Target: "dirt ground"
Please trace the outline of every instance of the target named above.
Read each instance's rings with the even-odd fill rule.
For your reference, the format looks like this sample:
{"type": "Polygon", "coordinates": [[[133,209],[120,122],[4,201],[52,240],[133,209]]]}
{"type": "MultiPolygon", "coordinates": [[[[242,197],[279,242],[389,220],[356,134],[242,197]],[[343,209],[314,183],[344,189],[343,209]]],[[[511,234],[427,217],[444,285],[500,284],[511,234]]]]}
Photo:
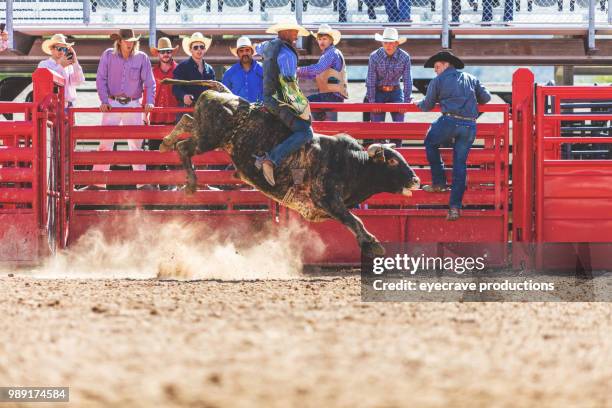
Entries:
{"type": "Polygon", "coordinates": [[[400,406],[449,407],[612,407],[612,305],[603,303],[361,303],[359,277],[347,270],[328,275],[312,274],[285,280],[229,281],[209,280],[187,281],[148,279],[40,279],[17,273],[12,277],[3,272],[0,277],[0,385],[25,386],[70,386],[71,403],[58,406],[177,407],[391,407],[400,406]]]}

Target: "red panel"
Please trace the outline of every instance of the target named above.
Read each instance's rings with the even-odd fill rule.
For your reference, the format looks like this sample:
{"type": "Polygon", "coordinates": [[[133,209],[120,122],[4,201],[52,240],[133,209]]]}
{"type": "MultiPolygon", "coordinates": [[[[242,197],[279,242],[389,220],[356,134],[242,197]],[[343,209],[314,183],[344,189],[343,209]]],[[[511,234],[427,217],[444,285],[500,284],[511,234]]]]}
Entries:
{"type": "Polygon", "coordinates": [[[8,148],[0,146],[0,161],[9,161],[32,162],[33,158],[33,148],[22,148],[8,147],[8,148]]]}
{"type": "MultiPolygon", "coordinates": [[[[544,200],[543,215],[545,222],[552,219],[581,220],[612,220],[612,198],[547,198],[544,200]]],[[[612,230],[608,230],[608,235],[612,242],[612,230]]],[[[597,229],[600,230],[602,226],[597,229]]]]}
{"type": "Polygon", "coordinates": [[[198,191],[192,195],[188,195],[181,191],[156,191],[122,190],[101,191],[89,190],[87,191],[77,191],[72,193],[72,204],[105,205],[130,205],[145,204],[168,205],[216,205],[230,204],[239,205],[266,205],[270,203],[269,199],[256,190],[228,191],[214,191],[210,190],[198,191]]]}
{"type": "Polygon", "coordinates": [[[0,168],[0,182],[4,183],[7,182],[32,182],[33,176],[32,169],[29,168],[11,167],[0,168]]]}
{"type": "Polygon", "coordinates": [[[595,198],[612,198],[612,172],[606,175],[588,175],[580,174],[581,170],[570,175],[544,176],[544,196],[546,200],[551,197],[580,198],[588,199],[595,198]]]}
{"type": "Polygon", "coordinates": [[[0,188],[0,202],[17,203],[31,203],[33,200],[35,195],[31,188],[0,188]]]}
{"type": "Polygon", "coordinates": [[[31,210],[16,211],[6,212],[0,209],[0,261],[4,262],[21,261],[33,261],[37,259],[38,255],[38,227],[36,218],[31,210]]]}
{"type": "Polygon", "coordinates": [[[487,211],[478,211],[464,210],[460,219],[453,222],[446,221],[446,211],[442,210],[435,216],[413,216],[409,217],[407,226],[409,242],[481,242],[485,243],[502,242],[507,242],[507,237],[504,236],[504,221],[503,216],[486,216],[487,211]]]}
{"type": "Polygon", "coordinates": [[[73,140],[89,140],[118,139],[123,140],[129,137],[131,139],[160,139],[169,134],[174,128],[174,126],[164,126],[156,125],[154,126],[75,126],[71,128],[71,136],[73,140]]]}
{"type": "Polygon", "coordinates": [[[31,121],[4,121],[0,127],[0,136],[10,136],[24,134],[32,134],[33,130],[34,130],[33,125],[31,121]]]}
{"type": "Polygon", "coordinates": [[[543,223],[542,238],[544,242],[612,242],[612,220],[547,220],[543,223]]]}

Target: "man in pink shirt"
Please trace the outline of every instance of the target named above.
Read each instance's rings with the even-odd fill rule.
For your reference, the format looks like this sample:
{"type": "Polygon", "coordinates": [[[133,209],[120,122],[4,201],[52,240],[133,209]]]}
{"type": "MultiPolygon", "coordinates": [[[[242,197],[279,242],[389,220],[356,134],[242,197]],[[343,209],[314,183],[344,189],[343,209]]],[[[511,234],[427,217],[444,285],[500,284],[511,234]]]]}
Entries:
{"type": "MultiPolygon", "coordinates": [[[[135,108],[142,107],[141,99],[146,88],[146,100],[144,107],[146,114],[153,109],[156,86],[149,57],[144,53],[139,51],[139,42],[140,36],[136,37],[132,29],[122,29],[109,37],[114,41],[114,46],[103,52],[98,68],[96,83],[99,98],[101,102],[100,109],[104,113],[102,119],[102,126],[117,125],[143,125],[143,113],[111,113],[113,108],[135,108]]],[[[102,140],[98,149],[106,152],[113,149],[113,140],[102,140]]],[[[141,140],[128,139],[129,150],[141,150],[141,140]]],[[[93,171],[109,170],[109,165],[95,165],[93,171]]],[[[145,165],[133,165],[134,170],[145,170],[145,165]]],[[[146,188],[144,185],[138,188],[146,188]]]]}

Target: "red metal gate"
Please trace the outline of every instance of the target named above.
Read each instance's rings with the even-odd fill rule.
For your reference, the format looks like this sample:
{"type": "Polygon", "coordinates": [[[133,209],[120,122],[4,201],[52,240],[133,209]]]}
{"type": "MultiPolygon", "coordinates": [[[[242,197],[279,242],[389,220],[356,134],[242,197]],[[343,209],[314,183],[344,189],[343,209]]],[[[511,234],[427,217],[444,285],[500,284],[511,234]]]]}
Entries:
{"type": "Polygon", "coordinates": [[[37,261],[41,256],[54,251],[57,233],[55,220],[59,201],[58,182],[54,168],[56,153],[53,149],[63,129],[61,119],[57,117],[58,106],[63,106],[63,78],[44,68],[33,75],[35,80],[42,80],[48,84],[47,90],[39,89],[32,103],[0,103],[0,113],[14,113],[14,120],[0,123],[0,259],[10,263],[29,263],[37,261]],[[43,91],[44,97],[40,96],[43,91]]]}
{"type": "MultiPolygon", "coordinates": [[[[366,228],[384,242],[465,242],[508,243],[509,171],[509,112],[507,104],[490,104],[479,107],[480,111],[492,115],[490,123],[478,123],[476,143],[468,158],[468,179],[462,218],[455,222],[445,221],[449,194],[432,194],[417,190],[412,197],[390,194],[379,194],[372,197],[353,212],[363,220],[366,228]]],[[[314,122],[315,132],[330,134],[345,132],[358,139],[380,140],[385,139],[403,139],[409,144],[397,149],[414,169],[424,185],[431,183],[431,176],[422,142],[430,124],[425,122],[418,123],[414,121],[419,108],[411,104],[315,104],[314,109],[330,109],[340,112],[387,112],[398,111],[410,113],[406,123],[338,122],[314,122]]],[[[352,234],[338,222],[306,223],[297,213],[281,207],[280,225],[290,222],[301,222],[313,232],[319,234],[327,245],[326,250],[322,257],[306,259],[310,263],[355,264],[360,261],[360,252],[352,234]]],[[[452,148],[442,148],[442,157],[447,165],[452,165],[452,148]]],[[[498,254],[498,259],[490,263],[505,263],[505,254],[498,254]]],[[[451,181],[451,171],[447,169],[447,179],[451,181]]]]}
{"type": "MultiPolygon", "coordinates": [[[[612,237],[612,162],[609,155],[612,138],[610,134],[612,115],[611,109],[601,113],[595,113],[583,107],[590,105],[598,106],[597,101],[612,102],[612,89],[608,87],[590,86],[586,87],[572,86],[537,86],[536,129],[537,154],[536,165],[536,180],[535,237],[538,244],[569,242],[580,243],[597,243],[610,242],[612,237]],[[608,159],[587,159],[574,157],[572,146],[576,145],[593,147],[593,144],[607,146],[608,159]],[[566,133],[574,133],[579,130],[586,131],[591,135],[573,136],[566,133]],[[603,135],[593,136],[594,129],[606,129],[603,135]]],[[[609,254],[604,249],[601,253],[591,252],[591,263],[593,268],[603,265],[609,266],[609,254]]],[[[572,261],[557,258],[557,264],[567,264],[572,261]]],[[[536,263],[537,268],[543,267],[540,253],[536,263]]],[[[574,254],[570,252],[569,257],[574,259],[574,254]]]]}
{"type": "MultiPolygon", "coordinates": [[[[147,214],[149,220],[156,219],[160,221],[181,218],[194,222],[206,223],[218,233],[237,234],[254,229],[259,230],[274,219],[275,205],[261,193],[247,186],[233,176],[233,171],[226,168],[231,164],[226,153],[217,151],[204,154],[193,158],[199,186],[207,186],[190,196],[177,189],[150,191],[137,190],[136,186],[150,184],[166,186],[179,186],[185,182],[185,174],[176,152],[161,153],[157,151],[100,151],[82,145],[88,141],[109,140],[120,141],[126,138],[141,140],[161,139],[171,131],[174,126],[151,125],[125,126],[80,125],[75,122],[75,116],[83,113],[100,114],[99,109],[87,108],[70,108],[67,153],[67,186],[65,198],[67,211],[64,228],[66,232],[63,245],[70,245],[90,227],[97,226],[113,236],[135,215],[125,209],[137,209],[147,214]],[[159,170],[133,171],[130,166],[140,164],[155,166],[169,166],[169,169],[159,170]],[[108,171],[91,171],[91,165],[102,164],[112,166],[108,171]],[[96,191],[82,188],[94,185],[106,185],[105,189],[96,191]]],[[[132,112],[142,112],[142,109],[128,108],[113,108],[113,113],[132,112]]],[[[177,108],[155,108],[159,112],[183,112],[193,110],[177,108]]]]}

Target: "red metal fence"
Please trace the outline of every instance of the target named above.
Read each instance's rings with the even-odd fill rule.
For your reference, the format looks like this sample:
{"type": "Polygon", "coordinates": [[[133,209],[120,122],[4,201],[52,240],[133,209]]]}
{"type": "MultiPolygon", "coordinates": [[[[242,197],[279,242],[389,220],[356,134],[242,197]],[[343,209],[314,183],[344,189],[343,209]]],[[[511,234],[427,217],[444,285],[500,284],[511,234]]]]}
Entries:
{"type": "MultiPolygon", "coordinates": [[[[537,86],[536,129],[537,154],[535,170],[536,179],[535,200],[535,239],[538,244],[570,242],[585,243],[612,242],[612,161],[609,156],[612,139],[611,133],[612,109],[606,109],[601,113],[594,113],[602,104],[597,101],[612,102],[612,91],[610,87],[550,86],[537,86]],[[593,146],[604,145],[608,154],[608,159],[575,159],[573,146],[587,146],[593,157],[593,146]]],[[[592,268],[596,268],[600,265],[609,265],[609,253],[591,253],[592,268]]],[[[537,255],[537,268],[543,267],[541,254],[537,255]]],[[[564,259],[557,259],[559,264],[564,264],[564,259]]]]}
{"type": "MultiPolygon", "coordinates": [[[[177,217],[212,226],[217,232],[246,233],[269,227],[282,228],[296,221],[321,236],[327,247],[321,258],[308,257],[307,262],[334,264],[358,262],[360,255],[352,234],[337,222],[307,223],[291,210],[280,208],[265,196],[234,178],[227,155],[222,152],[211,152],[194,158],[200,189],[191,197],[173,188],[184,183],[185,175],[176,154],[153,151],[127,151],[121,147],[115,152],[96,151],[98,140],[160,139],[171,131],[172,126],[111,126],[85,125],[79,122],[80,115],[100,113],[97,108],[72,108],[64,118],[62,81],[47,70],[37,70],[34,75],[35,102],[31,104],[0,103],[0,112],[22,113],[12,122],[0,122],[0,215],[1,259],[15,261],[34,260],[58,242],[62,246],[70,245],[89,228],[96,225],[112,235],[139,209],[160,220],[177,217]],[[135,188],[144,184],[168,186],[167,190],[147,191],[135,188]],[[129,167],[138,164],[158,167],[136,172],[129,167]],[[92,171],[95,164],[111,165],[109,171],[92,171]],[[107,185],[103,190],[81,189],[93,185],[107,185]]],[[[448,194],[430,194],[417,190],[412,197],[388,194],[375,195],[353,210],[380,240],[390,242],[450,242],[515,243],[514,266],[522,266],[530,258],[531,244],[551,242],[606,242],[612,235],[612,159],[576,159],[573,144],[612,144],[609,131],[612,109],[584,112],[582,102],[612,100],[612,87],[535,87],[532,73],[522,68],[514,74],[512,114],[506,104],[490,104],[479,107],[485,115],[477,124],[477,141],[468,158],[468,182],[462,218],[455,222],[445,221],[448,194]],[[604,134],[567,136],[568,123],[573,123],[571,129],[590,133],[595,126],[604,130],[604,134]],[[509,171],[512,156],[512,179],[509,171]],[[510,119],[513,132],[510,140],[510,119]]],[[[403,139],[405,144],[398,149],[416,171],[424,184],[430,183],[430,172],[422,143],[430,123],[417,122],[418,110],[413,104],[315,104],[312,108],[351,112],[403,111],[408,114],[406,123],[338,122],[314,122],[315,131],[325,134],[347,133],[359,140],[403,139]]],[[[452,148],[442,148],[445,164],[452,166],[452,148]]],[[[140,111],[136,109],[113,109],[115,113],[140,111]]],[[[178,112],[182,109],[162,109],[168,112],[178,112]]],[[[506,254],[498,254],[502,265],[506,254]]]]}
{"type": "Polygon", "coordinates": [[[63,106],[63,79],[48,70],[38,70],[34,75],[34,80],[46,83],[48,88],[43,97],[39,96],[33,103],[0,103],[0,113],[13,113],[13,120],[0,123],[0,260],[16,263],[31,263],[54,249],[55,238],[59,232],[55,223],[55,213],[58,208],[59,193],[57,188],[56,177],[57,173],[53,167],[56,162],[54,147],[62,130],[61,120],[56,117],[57,112],[64,112],[57,106],[63,106]]]}
{"type": "MultiPolygon", "coordinates": [[[[363,220],[367,228],[383,242],[463,242],[504,243],[508,241],[509,163],[509,113],[507,104],[480,105],[480,112],[494,114],[491,123],[478,123],[476,142],[468,157],[467,189],[463,203],[466,208],[457,222],[449,222],[445,219],[449,197],[448,193],[433,194],[418,190],[410,197],[385,193],[373,196],[353,212],[363,220]]],[[[431,184],[431,176],[422,142],[430,124],[425,122],[415,123],[423,115],[414,104],[347,104],[316,104],[314,109],[326,109],[341,112],[384,112],[399,111],[408,113],[410,119],[404,123],[334,122],[315,122],[313,126],[316,132],[326,134],[347,133],[356,138],[373,140],[394,139],[404,140],[404,146],[397,148],[422,180],[422,184],[431,184]]],[[[309,228],[320,235],[327,246],[322,258],[307,261],[338,264],[354,263],[360,259],[359,249],[351,233],[336,221],[309,224],[293,211],[282,208],[280,221],[281,225],[290,220],[302,222],[309,228]]],[[[441,148],[442,156],[447,168],[452,166],[452,148],[441,148]]],[[[447,180],[451,180],[451,170],[447,169],[447,180]]],[[[498,254],[499,263],[504,254],[498,254]]]]}

